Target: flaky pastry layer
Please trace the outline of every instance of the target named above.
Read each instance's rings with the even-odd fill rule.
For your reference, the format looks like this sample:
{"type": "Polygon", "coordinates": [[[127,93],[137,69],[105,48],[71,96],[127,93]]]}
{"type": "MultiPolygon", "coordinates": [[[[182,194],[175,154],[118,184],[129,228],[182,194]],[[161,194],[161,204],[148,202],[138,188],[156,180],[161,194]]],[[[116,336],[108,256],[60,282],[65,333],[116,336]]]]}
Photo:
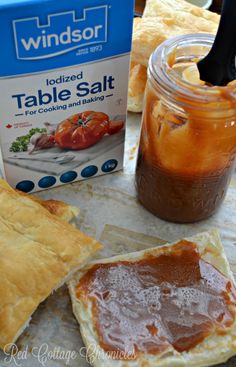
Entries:
{"type": "Polygon", "coordinates": [[[90,257],[102,247],[95,239],[90,238],[60,218],[71,218],[75,213],[75,209],[61,203],[46,203],[41,200],[36,200],[31,196],[25,195],[14,190],[1,180],[0,185],[0,281],[0,348],[7,349],[7,345],[16,341],[27,325],[33,313],[41,302],[45,300],[50,294],[67,280],[69,275],[85,264],[90,257]]]}
{"type": "Polygon", "coordinates": [[[147,0],[143,18],[135,18],[134,22],[133,33],[132,56],[133,67],[131,67],[130,78],[128,106],[128,110],[134,112],[142,112],[144,94],[145,86],[146,70],[150,56],[155,49],[164,41],[172,37],[193,33],[206,33],[215,34],[217,30],[220,18],[218,14],[209,11],[193,5],[183,0],[147,0]]]}

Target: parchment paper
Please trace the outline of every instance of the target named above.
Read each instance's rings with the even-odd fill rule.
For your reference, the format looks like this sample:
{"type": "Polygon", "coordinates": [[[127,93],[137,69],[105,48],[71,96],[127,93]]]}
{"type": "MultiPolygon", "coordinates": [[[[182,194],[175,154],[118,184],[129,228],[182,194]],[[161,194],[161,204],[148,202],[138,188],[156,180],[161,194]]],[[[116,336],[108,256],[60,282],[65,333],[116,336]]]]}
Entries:
{"type": "MultiPolygon", "coordinates": [[[[185,225],[179,225],[166,222],[155,217],[144,209],[136,200],[134,182],[135,160],[139,134],[140,115],[130,114],[128,122],[125,167],[124,171],[57,188],[39,193],[42,198],[52,198],[66,201],[81,208],[81,213],[75,224],[83,231],[90,235],[94,236],[104,244],[104,249],[98,256],[105,257],[151,247],[168,242],[206,230],[212,227],[216,227],[220,230],[223,243],[232,269],[236,276],[236,176],[232,181],[225,201],[218,213],[208,220],[193,224],[185,225]]],[[[33,316],[30,326],[20,338],[17,344],[21,353],[13,359],[1,352],[0,357],[0,366],[47,367],[88,367],[86,360],[86,355],[80,335],[78,325],[72,314],[70,301],[66,285],[48,298],[38,309],[33,316]]],[[[219,367],[236,367],[236,357],[226,364],[219,367]]]]}

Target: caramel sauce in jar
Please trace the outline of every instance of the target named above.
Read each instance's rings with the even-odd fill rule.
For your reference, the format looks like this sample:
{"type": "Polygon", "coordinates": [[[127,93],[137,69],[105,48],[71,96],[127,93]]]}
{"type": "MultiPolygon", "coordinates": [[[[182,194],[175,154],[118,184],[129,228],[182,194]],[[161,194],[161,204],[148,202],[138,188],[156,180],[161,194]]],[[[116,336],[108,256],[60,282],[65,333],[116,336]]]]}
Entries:
{"type": "Polygon", "coordinates": [[[140,353],[147,353],[153,355],[157,355],[171,348],[179,352],[188,351],[196,346],[212,333],[224,333],[227,328],[231,326],[235,319],[236,297],[236,289],[229,279],[228,279],[213,266],[202,259],[194,243],[184,240],[169,248],[165,248],[158,256],[147,256],[141,260],[135,261],[121,261],[113,263],[96,264],[84,275],[77,286],[77,296],[83,296],[86,303],[88,298],[92,303],[93,318],[100,345],[106,353],[117,352],[122,352],[124,356],[136,356],[140,353]]]}
{"type": "Polygon", "coordinates": [[[157,49],[150,60],[148,81],[146,89],[140,142],[136,172],[136,183],[138,199],[149,211],[163,219],[181,223],[194,222],[207,218],[216,212],[225,197],[235,164],[236,148],[236,83],[223,87],[213,87],[197,81],[195,73],[191,69],[201,57],[205,55],[213,42],[213,38],[207,35],[189,35],[179,37],[164,44],[157,49]],[[189,81],[182,75],[188,75],[189,81]]]}

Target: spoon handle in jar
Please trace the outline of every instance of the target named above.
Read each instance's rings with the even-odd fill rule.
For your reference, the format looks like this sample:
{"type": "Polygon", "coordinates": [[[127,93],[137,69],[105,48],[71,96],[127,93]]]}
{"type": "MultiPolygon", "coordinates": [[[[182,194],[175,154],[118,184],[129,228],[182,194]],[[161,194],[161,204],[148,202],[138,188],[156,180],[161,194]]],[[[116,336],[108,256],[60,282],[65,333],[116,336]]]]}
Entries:
{"type": "Polygon", "coordinates": [[[217,34],[212,48],[208,55],[202,60],[198,63],[198,67],[200,74],[201,80],[205,81],[213,85],[218,85],[222,86],[227,84],[236,78],[235,60],[236,48],[236,0],[224,0],[223,5],[221,18],[217,34]]]}

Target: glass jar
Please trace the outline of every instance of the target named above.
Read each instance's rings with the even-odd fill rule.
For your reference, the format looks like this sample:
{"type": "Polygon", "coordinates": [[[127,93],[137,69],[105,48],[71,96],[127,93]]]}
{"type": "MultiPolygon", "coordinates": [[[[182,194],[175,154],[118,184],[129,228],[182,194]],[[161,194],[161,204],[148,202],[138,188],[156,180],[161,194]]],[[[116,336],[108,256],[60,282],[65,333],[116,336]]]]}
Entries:
{"type": "Polygon", "coordinates": [[[208,53],[215,37],[205,34],[179,36],[162,44],[153,54],[150,59],[148,73],[148,80],[146,90],[139,150],[136,172],[136,183],[138,199],[152,213],[165,220],[181,223],[195,222],[206,218],[215,213],[224,199],[232,174],[234,167],[236,152],[236,84],[220,87],[194,84],[194,81],[185,80],[183,76],[185,71],[208,53]]]}

